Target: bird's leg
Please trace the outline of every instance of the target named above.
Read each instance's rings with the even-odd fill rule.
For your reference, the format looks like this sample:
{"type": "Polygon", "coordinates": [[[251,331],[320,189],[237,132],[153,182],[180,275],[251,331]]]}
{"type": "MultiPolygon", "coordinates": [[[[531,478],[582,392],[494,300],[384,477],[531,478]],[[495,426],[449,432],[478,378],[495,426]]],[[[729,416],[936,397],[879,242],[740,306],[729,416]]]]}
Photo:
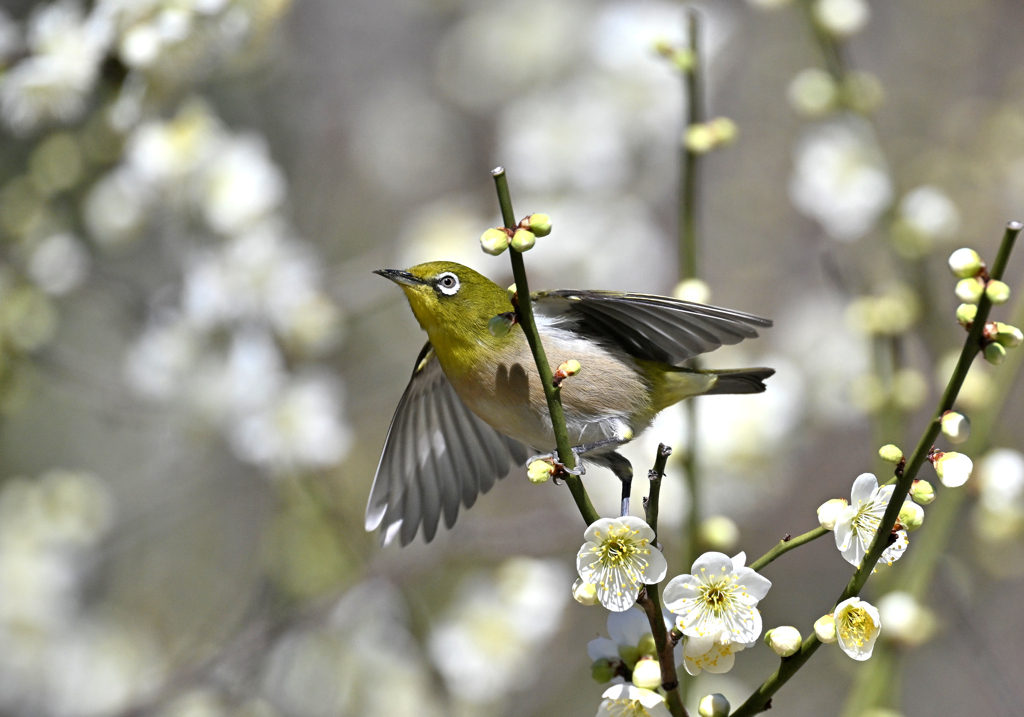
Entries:
{"type": "Polygon", "coordinates": [[[621,499],[621,516],[629,515],[630,505],[631,486],[633,475],[633,470],[630,461],[620,454],[612,452],[601,456],[601,462],[613,472],[618,477],[622,484],[621,499]]]}
{"type": "Polygon", "coordinates": [[[553,476],[557,484],[559,472],[576,476],[581,476],[585,474],[585,468],[579,460],[579,454],[576,448],[572,448],[573,452],[577,460],[576,468],[570,469],[560,462],[557,452],[535,455],[527,459],[526,464],[528,466],[535,461],[543,461],[552,463],[556,467],[556,472],[553,476]]]}

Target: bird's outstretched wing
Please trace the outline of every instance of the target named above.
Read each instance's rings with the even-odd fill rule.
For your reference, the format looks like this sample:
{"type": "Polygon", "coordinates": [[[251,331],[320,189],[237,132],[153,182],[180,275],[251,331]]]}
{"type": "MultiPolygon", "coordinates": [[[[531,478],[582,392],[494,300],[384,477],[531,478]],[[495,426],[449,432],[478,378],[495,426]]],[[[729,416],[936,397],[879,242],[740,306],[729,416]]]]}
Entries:
{"type": "Polygon", "coordinates": [[[633,356],[676,366],[700,354],[758,336],[757,329],[773,326],[770,320],[744,313],[660,296],[603,291],[558,290],[533,294],[535,313],[554,319],[562,318],[575,324],[577,329],[595,336],[612,338],[633,356]]]}
{"type": "Polygon", "coordinates": [[[384,544],[398,536],[403,547],[412,541],[422,522],[424,541],[433,540],[442,512],[448,529],[454,524],[461,504],[468,508],[473,505],[478,495],[486,492],[515,465],[522,465],[526,459],[526,450],[521,444],[491,428],[468,409],[457,395],[443,372],[429,341],[417,359],[412,377],[398,405],[389,429],[367,505],[365,527],[369,532],[379,527],[384,544]]]}

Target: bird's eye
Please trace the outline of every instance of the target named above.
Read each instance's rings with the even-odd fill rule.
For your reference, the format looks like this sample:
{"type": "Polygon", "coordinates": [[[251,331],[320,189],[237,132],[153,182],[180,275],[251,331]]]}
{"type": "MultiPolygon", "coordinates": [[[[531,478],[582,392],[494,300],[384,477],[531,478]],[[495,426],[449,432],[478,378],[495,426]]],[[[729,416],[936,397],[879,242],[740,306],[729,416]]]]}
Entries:
{"type": "Polygon", "coordinates": [[[452,296],[458,292],[460,285],[458,277],[450,272],[446,272],[438,276],[436,284],[440,292],[448,296],[452,296]]]}

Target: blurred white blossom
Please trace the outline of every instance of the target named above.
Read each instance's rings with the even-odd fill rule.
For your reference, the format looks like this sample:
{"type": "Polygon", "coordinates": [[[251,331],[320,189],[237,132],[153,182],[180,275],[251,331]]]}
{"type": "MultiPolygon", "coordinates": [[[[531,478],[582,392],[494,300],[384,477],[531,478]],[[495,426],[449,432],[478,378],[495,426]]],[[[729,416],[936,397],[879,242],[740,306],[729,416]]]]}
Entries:
{"type": "Polygon", "coordinates": [[[26,132],[45,120],[71,121],[78,118],[85,108],[87,99],[98,77],[99,66],[111,39],[112,29],[108,17],[98,9],[87,17],[78,3],[73,0],[60,0],[38,6],[29,18],[27,34],[28,55],[0,77],[0,112],[8,125],[17,132],[26,132]]]}
{"type": "Polygon", "coordinates": [[[38,286],[49,294],[59,296],[71,292],[83,282],[88,273],[90,261],[89,254],[78,239],[66,232],[52,236],[42,241],[33,251],[28,263],[28,274],[38,286]]]}
{"type": "Polygon", "coordinates": [[[503,564],[494,576],[477,576],[468,580],[458,592],[458,597],[446,617],[433,628],[429,640],[430,653],[450,692],[460,700],[471,703],[487,703],[501,698],[510,692],[527,688],[540,667],[540,650],[558,628],[562,611],[570,594],[570,576],[557,562],[514,557],[503,564]]]}
{"type": "Polygon", "coordinates": [[[284,198],[285,184],[282,174],[270,159],[268,150],[264,141],[256,135],[241,135],[226,139],[217,149],[216,155],[206,169],[205,184],[202,189],[203,212],[211,228],[221,233],[231,233],[244,229],[276,208],[284,198]]]}
{"type": "Polygon", "coordinates": [[[953,237],[960,225],[960,217],[956,206],[946,194],[936,187],[929,185],[925,185],[916,188],[905,195],[900,203],[899,210],[902,217],[910,226],[922,235],[932,240],[947,240],[953,237]]]}
{"type": "Polygon", "coordinates": [[[869,126],[862,119],[847,118],[810,127],[797,145],[794,155],[794,171],[790,183],[790,196],[797,209],[818,221],[830,236],[841,241],[853,241],[870,231],[880,215],[891,204],[893,191],[887,168],[869,126]]]}

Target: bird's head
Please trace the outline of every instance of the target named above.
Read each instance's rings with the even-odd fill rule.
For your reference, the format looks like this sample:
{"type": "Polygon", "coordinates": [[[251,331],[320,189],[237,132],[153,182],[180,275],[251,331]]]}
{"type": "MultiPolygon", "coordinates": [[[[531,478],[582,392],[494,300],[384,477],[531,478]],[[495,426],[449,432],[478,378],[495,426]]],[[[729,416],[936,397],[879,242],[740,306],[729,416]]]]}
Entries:
{"type": "Polygon", "coordinates": [[[374,272],[397,283],[405,292],[415,316],[435,347],[444,343],[466,341],[474,344],[492,338],[486,326],[493,316],[513,310],[505,289],[473,270],[458,263],[441,261],[416,265],[407,270],[384,269],[374,272]]]}

